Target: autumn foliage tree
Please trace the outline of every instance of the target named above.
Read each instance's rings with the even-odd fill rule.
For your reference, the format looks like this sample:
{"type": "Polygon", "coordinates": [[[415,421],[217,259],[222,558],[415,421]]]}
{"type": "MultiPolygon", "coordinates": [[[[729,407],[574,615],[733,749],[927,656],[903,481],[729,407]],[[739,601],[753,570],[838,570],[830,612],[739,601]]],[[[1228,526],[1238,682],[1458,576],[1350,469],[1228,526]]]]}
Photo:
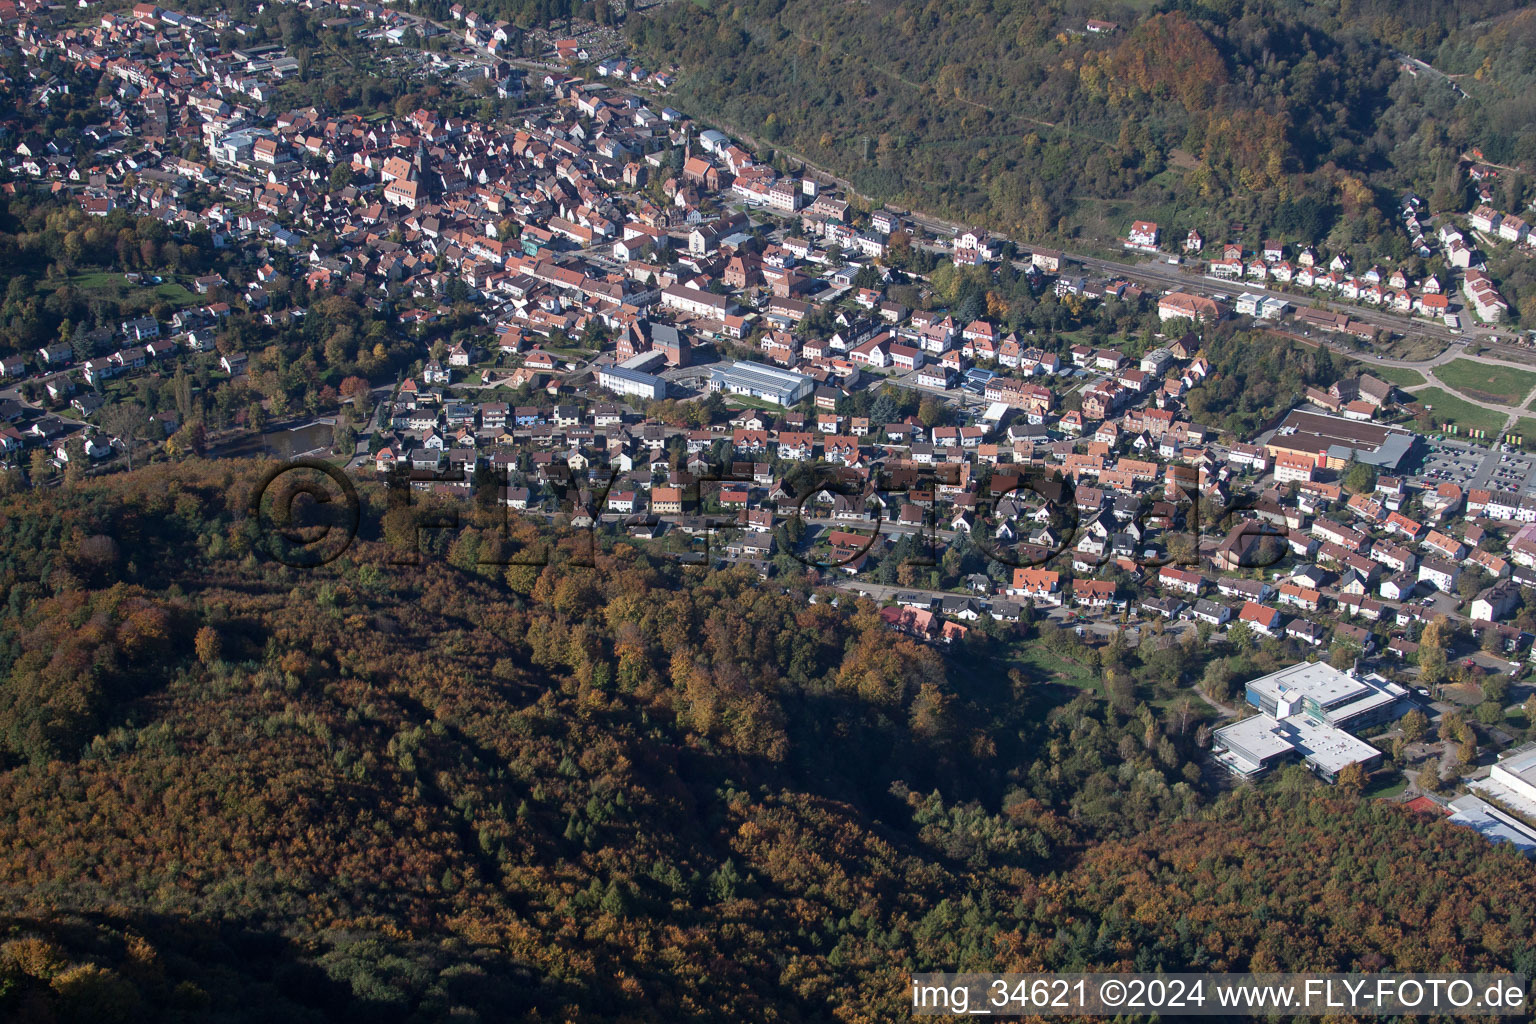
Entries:
{"type": "MultiPolygon", "coordinates": [[[[1020,661],[1001,669],[1004,638],[941,648],[895,636],[873,605],[789,574],[765,587],[754,572],[683,566],[623,537],[601,535],[595,552],[572,530],[516,523],[507,543],[544,561],[489,574],[455,562],[453,541],[423,550],[419,565],[392,564],[379,491],[363,488],[369,525],[341,559],[301,572],[260,558],[242,507],[261,466],[191,458],[55,491],[0,495],[0,567],[9,574],[0,659],[0,1018],[345,1019],[366,1003],[370,1019],[664,1020],[686,1015],[719,1020],[832,1019],[854,996],[872,1021],[899,1018],[911,962],[980,970],[1301,969],[1326,964],[1382,970],[1524,968],[1535,885],[1517,858],[1471,832],[1317,784],[1304,770],[1275,786],[1219,795],[1203,785],[1198,746],[1209,730],[1142,698],[1138,652],[1113,650],[1103,668],[1130,681],[1118,700],[1051,682],[1020,661]],[[90,568],[86,539],[118,536],[125,557],[90,568]]],[[[1089,672],[1102,664],[1069,630],[1031,636],[1089,672]]],[[[1248,671],[1233,653],[1224,680],[1248,671]]]]}
{"type": "Polygon", "coordinates": [[[210,626],[203,626],[197,632],[194,639],[194,650],[199,661],[206,666],[211,666],[219,660],[222,654],[222,642],[216,629],[210,626]]]}

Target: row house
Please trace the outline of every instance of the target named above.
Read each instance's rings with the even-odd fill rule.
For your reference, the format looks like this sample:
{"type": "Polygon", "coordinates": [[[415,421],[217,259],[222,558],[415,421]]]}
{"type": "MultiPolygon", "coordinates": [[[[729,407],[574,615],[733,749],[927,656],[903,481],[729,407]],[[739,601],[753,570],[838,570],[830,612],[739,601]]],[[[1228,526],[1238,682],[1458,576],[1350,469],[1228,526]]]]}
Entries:
{"type": "Polygon", "coordinates": [[[1367,539],[1363,534],[1325,518],[1319,518],[1314,523],[1311,530],[1312,535],[1320,540],[1333,543],[1352,551],[1359,551],[1367,544],[1367,539]]]}
{"type": "Polygon", "coordinates": [[[1236,577],[1220,577],[1217,582],[1217,591],[1223,596],[1261,604],[1266,603],[1272,598],[1275,589],[1266,581],[1241,579],[1236,577]]]}
{"type": "Polygon", "coordinates": [[[1420,544],[1421,548],[1431,554],[1454,561],[1465,559],[1468,550],[1467,546],[1459,540],[1439,531],[1431,530],[1420,544]]]}
{"type": "Polygon", "coordinates": [[[1385,542],[1381,542],[1373,545],[1371,556],[1374,560],[1383,566],[1396,572],[1406,572],[1415,568],[1418,557],[1405,547],[1385,542]]]}
{"type": "Polygon", "coordinates": [[[1075,579],[1072,585],[1072,601],[1075,606],[1099,610],[1106,610],[1119,607],[1121,603],[1116,600],[1116,584],[1109,580],[1075,579]]]}
{"type": "Polygon", "coordinates": [[[1387,513],[1383,505],[1366,495],[1362,494],[1352,495],[1345,507],[1352,515],[1374,525],[1385,519],[1387,513]]]}
{"type": "Polygon", "coordinates": [[[1231,618],[1231,611],[1226,605],[1206,599],[1201,599],[1196,601],[1190,611],[1190,617],[1195,621],[1205,623],[1219,627],[1224,626],[1231,618]]]}
{"type": "Polygon", "coordinates": [[[808,460],[813,457],[817,438],[813,432],[780,431],[776,440],[778,455],[781,459],[800,461],[808,460]]]}
{"type": "Polygon", "coordinates": [[[1280,585],[1277,597],[1278,603],[1298,607],[1308,611],[1316,612],[1320,609],[1321,595],[1318,590],[1287,582],[1280,585]]]}
{"type": "Polygon", "coordinates": [[[1426,582],[1440,591],[1449,593],[1453,591],[1460,576],[1460,569],[1458,565],[1442,558],[1426,556],[1419,564],[1418,582],[1426,582]]]}
{"type": "Polygon", "coordinates": [[[1497,579],[1509,575],[1511,571],[1508,562],[1504,559],[1484,549],[1473,549],[1467,556],[1465,560],[1469,565],[1476,565],[1497,579]]]}
{"type": "Polygon", "coordinates": [[[1416,521],[1398,512],[1391,512],[1386,518],[1383,524],[1383,528],[1388,534],[1402,536],[1414,542],[1422,536],[1426,528],[1416,521]]]}

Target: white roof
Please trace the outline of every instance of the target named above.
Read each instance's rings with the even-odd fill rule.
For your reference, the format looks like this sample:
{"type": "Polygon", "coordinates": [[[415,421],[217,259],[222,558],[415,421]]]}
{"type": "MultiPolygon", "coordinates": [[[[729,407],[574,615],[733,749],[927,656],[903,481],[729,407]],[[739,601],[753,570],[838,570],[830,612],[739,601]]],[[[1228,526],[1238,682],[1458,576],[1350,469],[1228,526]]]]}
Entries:
{"type": "Polygon", "coordinates": [[[1294,715],[1278,723],[1282,733],[1307,760],[1330,774],[1334,774],[1350,764],[1365,761],[1380,754],[1377,748],[1336,727],[1315,722],[1305,715],[1294,715]]]}
{"type": "Polygon", "coordinates": [[[1495,766],[1503,773],[1508,774],[1531,786],[1536,787],[1536,747],[1526,751],[1507,756],[1495,766]]]}
{"type": "Polygon", "coordinates": [[[1248,686],[1263,695],[1278,701],[1282,699],[1291,700],[1310,697],[1324,708],[1352,697],[1364,696],[1371,688],[1364,682],[1323,662],[1309,663],[1303,662],[1251,681],[1248,686]]]}
{"type": "Polygon", "coordinates": [[[1399,699],[1399,695],[1380,689],[1368,689],[1365,693],[1346,703],[1328,709],[1328,717],[1332,722],[1346,722],[1375,709],[1399,699]]]}
{"type": "Polygon", "coordinates": [[[1004,402],[994,402],[989,405],[982,418],[985,420],[993,422],[1000,422],[1007,414],[1010,408],[1008,404],[1004,402]]]}
{"type": "Polygon", "coordinates": [[[1448,821],[1474,828],[1492,842],[1508,842],[1529,855],[1536,852],[1536,834],[1527,827],[1475,796],[1468,794],[1451,802],[1450,806],[1455,812],[1448,821]]]}
{"type": "Polygon", "coordinates": [[[1276,730],[1279,723],[1267,714],[1259,714],[1217,730],[1214,735],[1216,742],[1224,742],[1229,739],[1247,752],[1264,759],[1283,754],[1293,748],[1293,744],[1281,736],[1276,730]]]}
{"type": "Polygon", "coordinates": [[[1375,747],[1335,727],[1314,721],[1305,715],[1294,715],[1280,720],[1262,713],[1216,731],[1215,738],[1220,743],[1232,742],[1247,752],[1266,760],[1294,749],[1310,763],[1331,775],[1351,764],[1368,760],[1381,753],[1375,747]]]}

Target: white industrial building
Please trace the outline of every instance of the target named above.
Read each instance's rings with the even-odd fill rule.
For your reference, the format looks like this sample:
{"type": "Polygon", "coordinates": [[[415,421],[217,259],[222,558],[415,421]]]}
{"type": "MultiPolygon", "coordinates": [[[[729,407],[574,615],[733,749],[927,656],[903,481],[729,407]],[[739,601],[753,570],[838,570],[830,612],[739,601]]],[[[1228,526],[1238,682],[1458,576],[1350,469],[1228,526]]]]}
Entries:
{"type": "Polygon", "coordinates": [[[668,386],[664,378],[623,365],[600,367],[597,374],[597,381],[600,387],[618,394],[654,400],[667,398],[668,386]]]}
{"type": "Polygon", "coordinates": [[[1489,782],[1505,789],[1511,797],[1528,802],[1532,810],[1536,810],[1536,747],[1526,747],[1510,752],[1491,768],[1489,782]]]}
{"type": "MultiPolygon", "coordinates": [[[[1507,752],[1491,768],[1488,778],[1471,782],[1467,785],[1476,793],[1531,822],[1536,822],[1536,745],[1528,745],[1507,752]]],[[[1531,833],[1536,839],[1536,829],[1531,833]]]]}
{"type": "Polygon", "coordinates": [[[711,370],[710,389],[749,396],[787,407],[795,405],[810,395],[816,382],[811,378],[798,373],[751,361],[737,361],[727,368],[716,367],[711,370]]]}
{"type": "Polygon", "coordinates": [[[1470,793],[1449,802],[1451,815],[1447,820],[1451,823],[1474,829],[1491,842],[1510,844],[1529,857],[1536,857],[1536,829],[1470,793]]]}

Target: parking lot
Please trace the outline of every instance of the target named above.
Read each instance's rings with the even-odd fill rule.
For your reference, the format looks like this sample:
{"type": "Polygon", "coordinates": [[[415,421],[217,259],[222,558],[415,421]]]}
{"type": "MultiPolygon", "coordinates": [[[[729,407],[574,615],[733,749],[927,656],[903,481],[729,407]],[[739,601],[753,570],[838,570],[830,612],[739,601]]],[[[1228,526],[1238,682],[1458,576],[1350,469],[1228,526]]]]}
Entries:
{"type": "Polygon", "coordinates": [[[1429,442],[1423,466],[1412,478],[1422,486],[1433,486],[1443,482],[1455,483],[1465,489],[1477,488],[1518,493],[1536,492],[1536,456],[1512,450],[1507,451],[1501,446],[1492,448],[1461,441],[1440,440],[1429,442]]]}
{"type": "Polygon", "coordinates": [[[1506,490],[1521,493],[1536,486],[1536,456],[1517,452],[1513,453],[1499,452],[1484,463],[1482,476],[1486,478],[1476,485],[1495,490],[1506,490]]]}

